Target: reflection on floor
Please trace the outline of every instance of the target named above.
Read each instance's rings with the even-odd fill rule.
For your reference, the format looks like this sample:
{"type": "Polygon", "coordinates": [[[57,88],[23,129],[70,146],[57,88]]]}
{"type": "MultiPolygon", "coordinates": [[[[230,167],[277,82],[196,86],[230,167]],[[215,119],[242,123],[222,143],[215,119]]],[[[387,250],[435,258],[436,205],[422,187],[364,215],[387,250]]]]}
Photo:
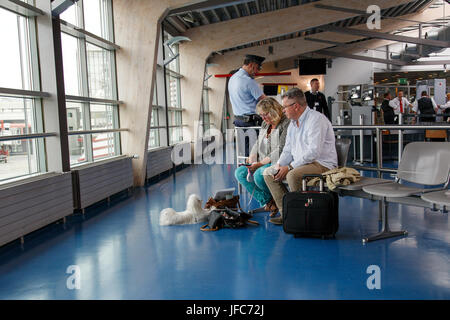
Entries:
{"type": "MultiPolygon", "coordinates": [[[[102,204],[89,211],[84,218],[80,216],[71,217],[66,225],[53,225],[28,237],[23,248],[15,242],[0,249],[0,299],[450,299],[450,226],[448,215],[420,208],[398,205],[391,205],[391,229],[408,229],[408,237],[380,241],[362,245],[361,237],[378,231],[378,203],[367,200],[345,197],[340,200],[340,227],[336,240],[296,239],[284,233],[281,227],[268,223],[267,212],[254,215],[260,225],[237,230],[221,230],[217,232],[201,232],[198,225],[160,227],[158,221],[160,210],[167,207],[183,210],[187,196],[195,192],[205,200],[216,190],[237,185],[234,179],[234,165],[195,165],[187,168],[151,186],[139,189],[130,197],[117,200],[109,206],[102,204]],[[379,266],[381,274],[380,289],[368,289],[367,282],[371,274],[366,272],[370,265],[379,266]],[[67,284],[74,284],[74,275],[79,275],[80,290],[69,290],[67,284]],[[80,267],[75,274],[66,273],[71,265],[80,267]]],[[[248,207],[249,196],[244,193],[241,202],[244,207],[254,208],[258,205],[252,200],[248,207]]]]}

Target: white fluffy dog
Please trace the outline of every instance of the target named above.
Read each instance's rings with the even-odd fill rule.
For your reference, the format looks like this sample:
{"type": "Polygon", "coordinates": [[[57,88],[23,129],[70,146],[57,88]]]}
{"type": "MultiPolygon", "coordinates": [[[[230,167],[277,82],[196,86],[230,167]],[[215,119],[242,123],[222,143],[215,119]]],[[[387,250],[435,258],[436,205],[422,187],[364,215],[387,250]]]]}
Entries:
{"type": "Polygon", "coordinates": [[[160,213],[160,225],[171,225],[192,224],[208,220],[211,210],[202,208],[202,201],[196,194],[191,194],[188,198],[187,203],[187,207],[185,211],[180,212],[176,212],[174,209],[170,208],[163,209],[160,213]]]}

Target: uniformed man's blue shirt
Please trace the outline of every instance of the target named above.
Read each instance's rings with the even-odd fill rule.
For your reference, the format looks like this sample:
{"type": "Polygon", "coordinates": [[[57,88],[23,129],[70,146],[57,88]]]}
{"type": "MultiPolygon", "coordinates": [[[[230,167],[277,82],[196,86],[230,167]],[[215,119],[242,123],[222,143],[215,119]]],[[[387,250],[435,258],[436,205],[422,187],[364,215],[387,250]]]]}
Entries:
{"type": "Polygon", "coordinates": [[[255,80],[251,78],[247,72],[241,68],[230,78],[228,85],[229,96],[231,102],[234,115],[254,114],[259,97],[263,96],[263,91],[255,80]]]}

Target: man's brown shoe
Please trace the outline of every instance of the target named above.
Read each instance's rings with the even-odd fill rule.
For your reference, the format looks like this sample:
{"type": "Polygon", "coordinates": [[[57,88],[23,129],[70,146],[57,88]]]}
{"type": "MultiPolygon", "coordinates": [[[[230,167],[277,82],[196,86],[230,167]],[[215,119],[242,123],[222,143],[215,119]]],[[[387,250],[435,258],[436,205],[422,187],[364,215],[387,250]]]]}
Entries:
{"type": "Polygon", "coordinates": [[[281,215],[280,217],[277,217],[269,219],[269,223],[270,222],[276,225],[282,225],[283,223],[281,215]]]}

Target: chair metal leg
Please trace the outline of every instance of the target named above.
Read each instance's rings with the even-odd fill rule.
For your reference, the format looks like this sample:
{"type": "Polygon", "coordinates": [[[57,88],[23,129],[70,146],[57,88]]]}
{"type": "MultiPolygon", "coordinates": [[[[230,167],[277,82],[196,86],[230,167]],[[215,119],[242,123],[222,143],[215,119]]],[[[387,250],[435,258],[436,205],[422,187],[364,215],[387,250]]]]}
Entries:
{"type": "Polygon", "coordinates": [[[249,210],[248,213],[252,214],[256,213],[265,212],[267,211],[263,208],[265,207],[261,207],[251,210],[249,210]]]}
{"type": "Polygon", "coordinates": [[[362,239],[362,242],[365,243],[378,240],[383,239],[399,236],[403,236],[408,234],[409,233],[405,230],[399,231],[391,231],[389,227],[388,220],[388,204],[386,201],[386,197],[383,197],[382,201],[383,217],[383,222],[382,220],[383,226],[381,232],[378,233],[368,237],[362,239]]]}
{"type": "Polygon", "coordinates": [[[381,222],[383,221],[383,203],[382,201],[378,201],[379,205],[379,210],[378,221],[381,222]]]}

